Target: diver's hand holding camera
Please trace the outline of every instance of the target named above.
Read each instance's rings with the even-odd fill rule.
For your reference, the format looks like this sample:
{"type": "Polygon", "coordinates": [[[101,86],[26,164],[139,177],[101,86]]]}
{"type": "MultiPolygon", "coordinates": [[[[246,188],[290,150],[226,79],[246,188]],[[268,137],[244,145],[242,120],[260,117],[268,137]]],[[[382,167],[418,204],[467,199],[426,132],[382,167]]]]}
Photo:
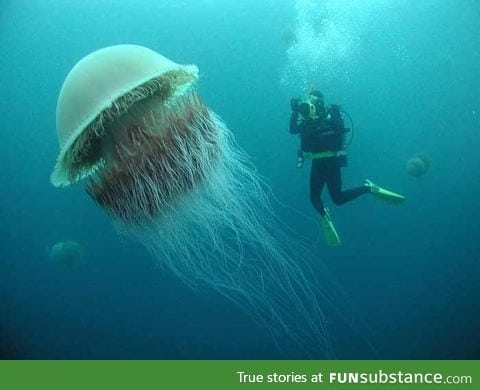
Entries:
{"type": "Polygon", "coordinates": [[[296,98],[292,98],[290,101],[291,111],[294,113],[298,113],[299,111],[299,107],[300,99],[296,98]]]}

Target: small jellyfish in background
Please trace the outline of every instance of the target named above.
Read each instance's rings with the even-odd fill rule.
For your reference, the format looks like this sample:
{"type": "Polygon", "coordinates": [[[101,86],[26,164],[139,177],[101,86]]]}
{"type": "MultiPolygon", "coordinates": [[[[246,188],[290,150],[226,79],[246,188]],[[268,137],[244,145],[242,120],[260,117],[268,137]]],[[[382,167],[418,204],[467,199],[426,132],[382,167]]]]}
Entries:
{"type": "Polygon", "coordinates": [[[235,144],[232,134],[219,117],[207,107],[195,90],[199,69],[194,65],[179,65],[152,50],[137,45],[117,45],[95,51],[78,62],[64,81],[57,103],[57,130],[60,152],[50,181],[56,186],[67,186],[85,178],[87,194],[110,215],[117,230],[138,240],[151,252],[161,266],[169,270],[191,287],[209,286],[246,311],[249,316],[270,330],[281,349],[288,340],[310,354],[330,356],[330,345],[320,298],[319,284],[304,262],[305,253],[279,227],[268,200],[268,188],[257,175],[248,158],[235,144]]]}
{"type": "Polygon", "coordinates": [[[413,177],[418,178],[423,175],[429,170],[431,163],[430,159],[424,155],[419,155],[411,158],[407,161],[406,165],[406,169],[408,174],[413,177]]]}
{"type": "Polygon", "coordinates": [[[60,267],[65,268],[74,268],[83,265],[85,262],[85,255],[83,247],[77,242],[73,241],[65,241],[63,242],[58,242],[52,246],[50,252],[49,257],[52,262],[60,267]]]}
{"type": "Polygon", "coordinates": [[[281,38],[284,43],[289,47],[292,46],[297,43],[297,35],[295,31],[294,27],[289,26],[289,27],[284,28],[281,34],[281,38]]]}

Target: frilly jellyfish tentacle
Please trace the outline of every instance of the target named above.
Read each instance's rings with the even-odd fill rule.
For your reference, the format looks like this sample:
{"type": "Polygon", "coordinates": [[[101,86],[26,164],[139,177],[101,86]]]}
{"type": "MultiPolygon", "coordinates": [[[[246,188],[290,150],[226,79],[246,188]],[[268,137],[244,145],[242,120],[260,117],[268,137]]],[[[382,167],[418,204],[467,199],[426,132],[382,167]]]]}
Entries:
{"type": "MultiPolygon", "coordinates": [[[[298,264],[278,241],[279,232],[265,192],[255,172],[244,162],[248,159],[233,145],[229,132],[220,119],[212,114],[219,135],[218,140],[224,157],[212,169],[215,174],[208,175],[196,189],[169,204],[160,217],[144,223],[133,225],[117,218],[115,225],[120,232],[134,236],[144,244],[162,264],[188,285],[195,287],[202,285],[210,286],[246,310],[253,319],[268,327],[279,341],[286,335],[311,352],[330,351],[330,344],[318,288],[313,283],[313,277],[298,264]]],[[[285,237],[281,237],[286,245],[291,244],[292,248],[298,249],[298,245],[293,244],[285,237]]]]}

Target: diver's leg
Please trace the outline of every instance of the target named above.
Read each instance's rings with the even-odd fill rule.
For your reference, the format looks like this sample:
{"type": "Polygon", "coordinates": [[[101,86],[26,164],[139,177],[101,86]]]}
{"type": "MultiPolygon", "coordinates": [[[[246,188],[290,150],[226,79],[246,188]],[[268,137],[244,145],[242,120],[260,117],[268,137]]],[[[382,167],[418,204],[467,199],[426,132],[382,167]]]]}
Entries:
{"type": "Polygon", "coordinates": [[[328,178],[328,164],[326,164],[321,160],[313,160],[310,181],[310,199],[313,205],[320,214],[321,216],[321,223],[325,241],[328,246],[337,246],[341,245],[341,241],[330,216],[327,208],[325,208],[321,198],[321,192],[328,178]]]}
{"type": "Polygon", "coordinates": [[[342,185],[341,166],[334,161],[333,160],[328,169],[327,181],[327,185],[332,201],[337,205],[341,205],[354,199],[362,195],[370,192],[369,188],[365,186],[358,187],[342,191],[342,185]]]}
{"type": "Polygon", "coordinates": [[[315,209],[320,213],[322,217],[325,216],[325,210],[323,202],[321,198],[321,194],[326,181],[325,173],[323,168],[319,161],[320,160],[312,160],[310,176],[310,200],[315,209]]]}

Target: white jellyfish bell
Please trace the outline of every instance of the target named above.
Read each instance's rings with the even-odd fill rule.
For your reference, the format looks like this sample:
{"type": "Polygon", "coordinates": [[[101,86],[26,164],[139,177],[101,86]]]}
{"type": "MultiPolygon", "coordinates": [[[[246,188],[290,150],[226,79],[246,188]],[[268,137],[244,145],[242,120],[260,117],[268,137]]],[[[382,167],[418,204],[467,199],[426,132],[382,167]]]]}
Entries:
{"type": "Polygon", "coordinates": [[[310,273],[290,253],[295,250],[279,229],[270,207],[266,190],[246,157],[233,142],[232,134],[219,117],[205,105],[195,90],[199,70],[193,65],[179,65],[149,49],[133,45],[118,45],[95,51],[78,62],[68,75],[61,90],[57,107],[57,129],[60,151],[51,179],[54,186],[66,186],[85,178],[87,193],[113,218],[116,230],[140,240],[163,267],[168,269],[191,287],[206,285],[216,290],[241,307],[254,319],[271,330],[279,347],[286,339],[315,354],[328,354],[329,344],[317,288],[310,273]]]}

